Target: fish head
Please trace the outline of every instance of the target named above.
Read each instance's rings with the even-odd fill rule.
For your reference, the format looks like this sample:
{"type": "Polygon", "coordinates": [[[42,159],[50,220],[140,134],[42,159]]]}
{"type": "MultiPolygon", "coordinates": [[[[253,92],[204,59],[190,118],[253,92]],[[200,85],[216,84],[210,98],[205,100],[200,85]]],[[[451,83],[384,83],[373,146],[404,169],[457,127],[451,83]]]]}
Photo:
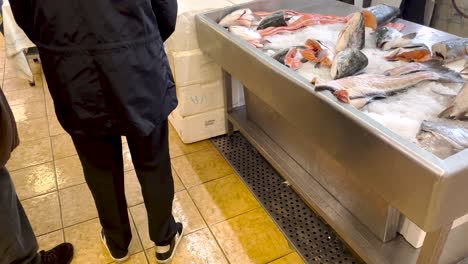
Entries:
{"type": "Polygon", "coordinates": [[[383,46],[387,43],[395,40],[401,36],[401,33],[400,33],[395,29],[387,27],[380,27],[376,32],[376,46],[379,48],[383,48],[383,46]]]}
{"type": "Polygon", "coordinates": [[[220,26],[227,27],[236,25],[241,26],[250,27],[255,19],[255,17],[252,12],[251,10],[246,8],[247,9],[240,9],[233,12],[224,17],[219,23],[220,26]]]}
{"type": "Polygon", "coordinates": [[[350,102],[349,94],[348,91],[344,90],[338,90],[334,92],[334,94],[338,100],[344,103],[345,103],[349,104],[350,102]]]}

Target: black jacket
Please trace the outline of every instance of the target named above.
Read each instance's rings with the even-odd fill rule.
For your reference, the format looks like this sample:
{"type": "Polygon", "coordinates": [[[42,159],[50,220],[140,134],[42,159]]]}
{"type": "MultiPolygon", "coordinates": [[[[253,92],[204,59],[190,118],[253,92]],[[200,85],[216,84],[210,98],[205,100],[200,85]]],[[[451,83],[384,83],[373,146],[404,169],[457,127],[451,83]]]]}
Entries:
{"type": "Polygon", "coordinates": [[[0,90],[0,169],[4,167],[8,160],[14,148],[18,146],[19,142],[16,125],[12,112],[1,89],[0,90]]]}
{"type": "Polygon", "coordinates": [[[81,135],[102,134],[131,134],[148,135],[160,122],[164,120],[177,105],[173,76],[168,65],[163,43],[174,31],[177,13],[177,0],[11,0],[10,4],[18,24],[38,47],[43,68],[59,121],[68,133],[81,135]]]}

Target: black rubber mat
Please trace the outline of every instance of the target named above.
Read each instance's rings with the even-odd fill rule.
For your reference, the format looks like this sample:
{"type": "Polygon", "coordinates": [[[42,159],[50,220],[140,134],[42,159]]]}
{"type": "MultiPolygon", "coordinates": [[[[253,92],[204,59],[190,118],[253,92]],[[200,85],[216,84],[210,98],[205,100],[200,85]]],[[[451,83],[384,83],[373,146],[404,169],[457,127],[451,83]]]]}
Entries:
{"type": "Polygon", "coordinates": [[[352,253],[344,243],[335,233],[330,226],[305,204],[301,199],[272,167],[250,144],[240,133],[235,133],[232,137],[224,136],[213,138],[212,142],[226,159],[230,163],[271,216],[297,250],[308,263],[347,263],[351,264],[358,263],[363,263],[358,257],[353,255],[352,253]]]}

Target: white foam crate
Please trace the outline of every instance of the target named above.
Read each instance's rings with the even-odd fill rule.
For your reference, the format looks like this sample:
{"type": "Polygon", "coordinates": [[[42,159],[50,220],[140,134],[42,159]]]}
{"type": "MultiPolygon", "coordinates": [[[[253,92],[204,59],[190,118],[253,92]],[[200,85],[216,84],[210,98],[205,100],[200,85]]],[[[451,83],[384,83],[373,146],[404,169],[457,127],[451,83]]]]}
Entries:
{"type": "Polygon", "coordinates": [[[222,72],[220,67],[211,59],[205,55],[200,49],[181,52],[176,52],[168,51],[168,57],[171,68],[175,78],[176,86],[181,86],[179,87],[203,83],[212,82],[221,80],[222,72]]]}
{"type": "MultiPolygon", "coordinates": [[[[179,102],[178,110],[181,117],[185,117],[205,112],[224,107],[224,98],[223,85],[222,80],[218,81],[181,87],[176,87],[177,95],[179,102]]],[[[233,83],[232,87],[233,93],[232,97],[233,101],[233,106],[237,107],[245,104],[243,90],[241,84],[233,78],[233,83]]]]}
{"type": "Polygon", "coordinates": [[[170,114],[169,120],[180,137],[182,141],[186,144],[194,143],[195,142],[204,140],[221,135],[226,134],[226,122],[225,111],[223,107],[218,109],[195,115],[186,117],[181,117],[177,109],[170,114]]]}
{"type": "MultiPolygon", "coordinates": [[[[405,217],[403,220],[399,233],[415,248],[421,248],[424,242],[425,236],[426,236],[426,232],[425,232],[415,224],[407,218],[405,217]]],[[[468,214],[455,220],[452,226],[452,230],[459,226],[468,222],[468,214]]]]}

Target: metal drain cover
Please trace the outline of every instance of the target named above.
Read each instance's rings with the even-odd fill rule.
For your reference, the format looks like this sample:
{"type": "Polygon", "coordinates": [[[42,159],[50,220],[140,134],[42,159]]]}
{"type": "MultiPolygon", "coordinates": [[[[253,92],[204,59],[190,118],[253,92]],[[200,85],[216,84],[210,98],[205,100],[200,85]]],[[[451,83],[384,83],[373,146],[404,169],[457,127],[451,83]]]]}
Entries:
{"type": "Polygon", "coordinates": [[[211,139],[213,143],[221,153],[234,168],[272,217],[277,224],[302,256],[309,263],[335,263],[352,264],[363,263],[358,257],[354,256],[345,244],[336,234],[329,225],[307,206],[295,192],[290,188],[288,184],[254,148],[250,144],[240,133],[234,133],[231,137],[223,136],[211,139]]]}

